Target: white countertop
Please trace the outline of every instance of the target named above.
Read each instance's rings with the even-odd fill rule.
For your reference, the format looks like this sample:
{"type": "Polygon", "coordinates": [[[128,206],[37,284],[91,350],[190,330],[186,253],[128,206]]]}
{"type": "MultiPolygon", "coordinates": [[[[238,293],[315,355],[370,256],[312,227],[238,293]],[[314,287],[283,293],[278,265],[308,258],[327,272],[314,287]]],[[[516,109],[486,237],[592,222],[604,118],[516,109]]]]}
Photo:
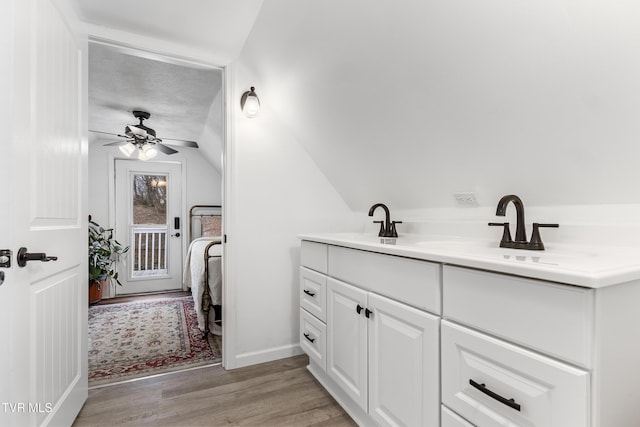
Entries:
{"type": "Polygon", "coordinates": [[[301,240],[306,240],[363,250],[442,263],[475,268],[592,288],[598,288],[640,279],[640,248],[552,244],[545,244],[545,251],[522,250],[499,248],[499,241],[471,240],[447,236],[423,235],[401,235],[396,239],[381,238],[374,235],[351,233],[335,233],[333,234],[302,234],[298,236],[301,240]]]}

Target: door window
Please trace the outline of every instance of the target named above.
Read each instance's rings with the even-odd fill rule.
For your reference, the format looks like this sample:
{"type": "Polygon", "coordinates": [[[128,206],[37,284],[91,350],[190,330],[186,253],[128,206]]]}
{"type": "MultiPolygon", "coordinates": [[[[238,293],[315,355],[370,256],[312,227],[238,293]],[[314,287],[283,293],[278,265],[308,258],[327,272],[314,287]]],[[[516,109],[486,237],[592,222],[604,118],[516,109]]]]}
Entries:
{"type": "Polygon", "coordinates": [[[168,232],[167,219],[167,175],[133,174],[132,179],[132,211],[133,225],[132,229],[133,257],[133,277],[166,275],[168,271],[167,266],[167,236],[168,232]]]}

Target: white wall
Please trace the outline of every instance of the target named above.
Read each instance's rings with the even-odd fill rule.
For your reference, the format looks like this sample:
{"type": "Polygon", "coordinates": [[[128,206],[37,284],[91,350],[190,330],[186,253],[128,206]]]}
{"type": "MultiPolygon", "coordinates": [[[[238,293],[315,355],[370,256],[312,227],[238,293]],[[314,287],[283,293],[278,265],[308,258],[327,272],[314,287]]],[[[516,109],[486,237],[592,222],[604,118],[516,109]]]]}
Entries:
{"type": "Polygon", "coordinates": [[[396,209],[444,208],[454,206],[453,192],[476,191],[481,206],[494,206],[501,195],[518,193],[528,205],[542,206],[640,203],[640,170],[637,166],[640,107],[640,56],[636,54],[640,45],[640,2],[549,0],[534,2],[515,2],[506,0],[460,1],[408,0],[401,3],[392,0],[299,2],[294,0],[275,0],[264,3],[241,59],[264,84],[256,86],[264,105],[269,104],[288,132],[295,135],[352,210],[365,211],[374,202],[383,201],[396,209]]]}
{"type": "Polygon", "coordinates": [[[228,146],[227,162],[232,188],[226,199],[227,207],[233,215],[227,217],[227,275],[225,282],[231,327],[225,341],[225,367],[232,368],[288,356],[298,353],[298,317],[299,303],[298,288],[299,242],[296,236],[302,231],[343,231],[353,229],[359,223],[346,204],[301,145],[298,136],[290,132],[267,102],[258,117],[250,119],[243,116],[235,100],[252,84],[258,88],[266,86],[240,59],[233,74],[235,79],[231,101],[235,137],[228,146]]]}

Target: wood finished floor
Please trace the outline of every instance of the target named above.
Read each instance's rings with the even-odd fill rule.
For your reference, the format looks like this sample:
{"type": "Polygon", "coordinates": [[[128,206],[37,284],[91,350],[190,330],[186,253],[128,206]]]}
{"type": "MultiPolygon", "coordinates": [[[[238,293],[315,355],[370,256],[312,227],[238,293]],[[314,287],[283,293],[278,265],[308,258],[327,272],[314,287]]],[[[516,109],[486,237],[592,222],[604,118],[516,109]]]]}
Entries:
{"type": "Polygon", "coordinates": [[[324,389],[320,386],[306,369],[308,359],[306,355],[294,357],[229,371],[219,366],[174,373],[152,378],[90,390],[88,399],[73,426],[213,426],[352,426],[356,425],[324,389]]]}

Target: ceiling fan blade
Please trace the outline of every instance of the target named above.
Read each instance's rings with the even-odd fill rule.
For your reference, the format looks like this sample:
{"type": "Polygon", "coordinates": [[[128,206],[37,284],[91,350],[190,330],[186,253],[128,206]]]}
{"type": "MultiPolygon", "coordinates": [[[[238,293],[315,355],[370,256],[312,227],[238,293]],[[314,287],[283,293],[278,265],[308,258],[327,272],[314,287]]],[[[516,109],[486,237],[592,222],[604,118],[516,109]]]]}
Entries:
{"type": "Polygon", "coordinates": [[[125,145],[132,142],[129,140],[124,140],[126,141],[119,140],[121,141],[117,141],[109,143],[103,144],[103,146],[120,146],[125,145]]]}
{"type": "Polygon", "coordinates": [[[115,136],[123,138],[129,138],[125,135],[124,135],[113,133],[106,132],[93,130],[89,130],[90,132],[103,134],[115,136]]]}
{"type": "Polygon", "coordinates": [[[162,141],[172,141],[170,142],[163,142],[166,144],[184,147],[199,148],[199,145],[194,141],[176,139],[166,138],[162,138],[162,141]]]}
{"type": "Polygon", "coordinates": [[[162,152],[169,155],[174,154],[179,152],[167,146],[157,142],[154,144],[157,149],[162,152]]]}

